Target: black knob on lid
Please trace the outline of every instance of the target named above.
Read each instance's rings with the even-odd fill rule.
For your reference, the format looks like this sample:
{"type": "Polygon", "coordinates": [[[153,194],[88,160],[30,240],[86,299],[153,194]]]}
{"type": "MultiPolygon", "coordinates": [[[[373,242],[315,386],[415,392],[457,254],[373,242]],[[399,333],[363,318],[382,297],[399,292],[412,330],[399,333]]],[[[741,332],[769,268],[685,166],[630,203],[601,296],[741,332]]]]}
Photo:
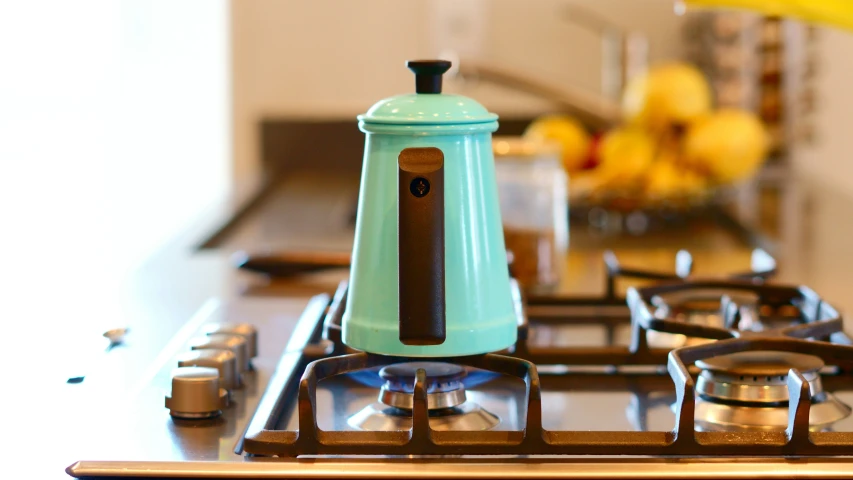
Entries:
{"type": "Polygon", "coordinates": [[[440,94],[442,87],[442,75],[449,70],[452,62],[444,60],[412,60],[406,62],[407,67],[415,73],[416,77],[416,92],[420,94],[440,94]]]}

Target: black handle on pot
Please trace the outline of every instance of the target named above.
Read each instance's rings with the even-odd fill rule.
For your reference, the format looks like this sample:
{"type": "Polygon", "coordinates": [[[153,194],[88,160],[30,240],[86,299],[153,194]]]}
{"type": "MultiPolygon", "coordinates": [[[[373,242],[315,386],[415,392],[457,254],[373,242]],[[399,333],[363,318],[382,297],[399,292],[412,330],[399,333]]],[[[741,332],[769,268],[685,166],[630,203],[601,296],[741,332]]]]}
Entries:
{"type": "Polygon", "coordinates": [[[444,193],[444,155],[440,149],[432,147],[404,149],[398,156],[398,257],[399,338],[402,343],[408,345],[436,345],[445,342],[446,331],[444,193]]]}
{"type": "Polygon", "coordinates": [[[411,60],[406,62],[407,67],[416,75],[416,93],[421,94],[440,94],[442,90],[442,75],[450,69],[451,65],[451,61],[441,60],[411,60]]]}

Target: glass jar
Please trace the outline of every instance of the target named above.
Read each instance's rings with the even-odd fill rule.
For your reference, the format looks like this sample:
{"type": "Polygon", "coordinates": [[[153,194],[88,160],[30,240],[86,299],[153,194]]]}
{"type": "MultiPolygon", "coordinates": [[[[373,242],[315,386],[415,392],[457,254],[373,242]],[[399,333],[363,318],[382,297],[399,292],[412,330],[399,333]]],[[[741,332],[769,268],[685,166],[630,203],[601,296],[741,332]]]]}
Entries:
{"type": "Polygon", "coordinates": [[[554,287],[559,284],[568,245],[568,177],[563,167],[559,145],[552,143],[536,142],[517,137],[494,137],[493,144],[499,199],[507,251],[512,253],[511,273],[526,290],[554,287]]]}

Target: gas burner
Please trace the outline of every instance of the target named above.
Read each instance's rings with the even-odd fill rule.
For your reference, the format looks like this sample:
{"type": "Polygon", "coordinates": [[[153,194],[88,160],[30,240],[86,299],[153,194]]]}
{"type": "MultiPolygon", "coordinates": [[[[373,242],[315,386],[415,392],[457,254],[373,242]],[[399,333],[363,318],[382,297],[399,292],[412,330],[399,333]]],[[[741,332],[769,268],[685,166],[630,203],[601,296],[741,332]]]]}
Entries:
{"type": "Polygon", "coordinates": [[[465,390],[461,380],[466,376],[466,370],[460,366],[452,364],[421,362],[412,362],[388,366],[381,369],[379,375],[386,383],[380,388],[379,402],[389,406],[410,411],[413,407],[413,392],[416,373],[418,369],[424,369],[426,373],[428,410],[435,410],[456,407],[464,403],[466,399],[465,390]]]}
{"type": "Polygon", "coordinates": [[[499,418],[472,402],[468,402],[462,380],[467,374],[466,370],[458,365],[433,362],[408,362],[387,366],[381,369],[379,375],[385,382],[379,391],[379,402],[369,405],[348,419],[349,425],[360,430],[376,431],[407,430],[412,427],[413,394],[417,371],[422,368],[426,374],[427,401],[430,425],[434,430],[443,431],[455,430],[464,431],[477,431],[488,430],[500,424],[499,418]]]}
{"type": "Polygon", "coordinates": [[[823,390],[820,371],[824,366],[823,360],[815,356],[788,352],[754,351],[725,355],[695,362],[701,370],[696,386],[697,395],[695,415],[697,428],[708,431],[786,430],[789,416],[787,377],[790,369],[797,369],[810,384],[811,408],[809,415],[810,430],[819,431],[848,416],[851,412],[850,408],[823,390]]]}
{"type": "MultiPolygon", "coordinates": [[[[753,292],[732,291],[722,288],[716,289],[703,289],[669,292],[652,297],[650,303],[655,308],[652,312],[653,317],[660,320],[669,320],[703,326],[725,328],[737,321],[737,328],[746,331],[759,331],[769,328],[760,317],[760,297],[753,292]]],[[[689,337],[684,335],[648,330],[647,335],[648,342],[651,347],[672,349],[711,342],[715,340],[701,337],[689,337]]]]}

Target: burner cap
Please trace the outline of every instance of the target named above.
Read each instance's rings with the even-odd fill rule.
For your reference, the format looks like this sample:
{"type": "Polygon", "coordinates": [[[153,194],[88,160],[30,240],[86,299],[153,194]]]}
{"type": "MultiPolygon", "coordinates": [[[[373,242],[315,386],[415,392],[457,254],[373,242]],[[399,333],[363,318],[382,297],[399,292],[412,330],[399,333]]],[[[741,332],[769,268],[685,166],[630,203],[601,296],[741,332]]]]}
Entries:
{"type": "Polygon", "coordinates": [[[816,372],[824,366],[823,360],[815,356],[796,353],[768,351],[756,351],[754,352],[744,352],[720,356],[696,362],[696,366],[704,370],[717,373],[723,373],[734,376],[757,377],[771,377],[786,376],[791,368],[796,369],[804,374],[816,372]]]}
{"type": "Polygon", "coordinates": [[[385,380],[397,383],[406,383],[410,385],[410,389],[414,383],[418,369],[425,369],[428,384],[447,383],[457,381],[465,377],[466,373],[465,369],[458,365],[446,363],[434,362],[408,362],[387,366],[381,369],[379,373],[380,377],[385,380]]]}

